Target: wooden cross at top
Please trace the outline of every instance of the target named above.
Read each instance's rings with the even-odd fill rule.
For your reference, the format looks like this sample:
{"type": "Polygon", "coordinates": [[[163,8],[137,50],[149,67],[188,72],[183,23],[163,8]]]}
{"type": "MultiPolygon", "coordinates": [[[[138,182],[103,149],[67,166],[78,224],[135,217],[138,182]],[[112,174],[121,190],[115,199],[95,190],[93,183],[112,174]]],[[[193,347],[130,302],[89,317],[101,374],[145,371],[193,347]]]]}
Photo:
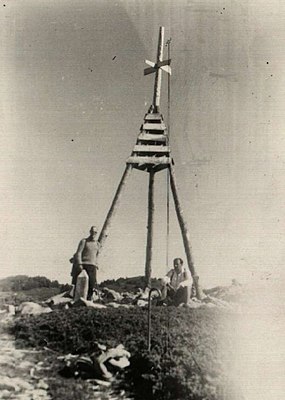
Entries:
{"type": "Polygon", "coordinates": [[[171,76],[171,69],[170,64],[171,60],[163,60],[163,53],[164,31],[164,27],[160,27],[159,33],[158,46],[157,55],[157,59],[156,63],[146,60],[145,62],[151,67],[144,69],[144,75],[149,75],[147,74],[156,73],[155,78],[154,91],[153,100],[154,112],[159,112],[160,98],[161,86],[162,70],[170,74],[171,76]]]}

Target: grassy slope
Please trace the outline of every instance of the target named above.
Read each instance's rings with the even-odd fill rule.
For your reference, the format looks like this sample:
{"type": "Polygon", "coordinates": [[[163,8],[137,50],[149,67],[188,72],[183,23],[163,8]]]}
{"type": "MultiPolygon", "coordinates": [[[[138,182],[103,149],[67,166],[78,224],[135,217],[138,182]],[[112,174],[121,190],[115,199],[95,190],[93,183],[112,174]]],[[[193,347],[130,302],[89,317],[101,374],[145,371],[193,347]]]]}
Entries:
{"type": "MultiPolygon", "coordinates": [[[[128,384],[136,394],[136,398],[147,399],[208,399],[234,399],[229,393],[224,371],[232,358],[231,336],[234,329],[231,325],[232,319],[215,309],[185,309],[154,307],[152,319],[152,354],[147,353],[147,311],[139,308],[127,310],[123,309],[92,310],[83,308],[55,312],[38,316],[26,316],[17,320],[13,330],[19,344],[42,347],[46,346],[61,353],[90,353],[93,349],[92,342],[98,341],[110,347],[122,342],[132,355],[132,363],[126,377],[128,384]],[[221,346],[221,339],[225,344],[221,346]]],[[[78,399],[82,389],[82,399],[89,400],[88,385],[60,378],[57,373],[59,365],[54,356],[49,362],[53,369],[51,390],[52,398],[59,400],[73,400],[75,391],[78,399]]],[[[24,301],[32,301],[41,302],[54,295],[59,293],[60,289],[43,287],[15,292],[0,293],[0,304],[19,304],[24,301]]],[[[140,285],[141,277],[106,282],[106,285],[119,291],[124,290],[132,291],[140,285]]],[[[13,282],[13,277],[6,282],[4,286],[13,282]]]]}
{"type": "Polygon", "coordinates": [[[220,346],[219,337],[223,337],[224,342],[229,339],[225,334],[228,316],[215,309],[194,309],[154,307],[152,317],[152,350],[150,355],[146,350],[147,346],[147,311],[143,309],[106,309],[102,310],[80,309],[72,309],[64,312],[60,311],[39,316],[21,318],[16,323],[14,330],[17,340],[32,346],[45,346],[63,353],[89,353],[93,351],[93,343],[97,341],[110,347],[122,342],[132,355],[132,363],[127,378],[136,393],[136,398],[177,399],[222,399],[227,398],[224,370],[224,363],[226,359],[230,361],[229,346],[220,346]],[[142,389],[144,394],[141,398],[142,389]]]}

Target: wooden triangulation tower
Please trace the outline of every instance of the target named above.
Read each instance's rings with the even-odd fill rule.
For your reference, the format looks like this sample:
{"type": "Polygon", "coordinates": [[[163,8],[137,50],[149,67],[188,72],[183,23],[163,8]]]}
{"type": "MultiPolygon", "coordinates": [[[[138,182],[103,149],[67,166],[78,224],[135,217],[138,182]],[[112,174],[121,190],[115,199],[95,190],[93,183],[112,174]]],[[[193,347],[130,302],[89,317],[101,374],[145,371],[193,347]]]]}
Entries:
{"type": "Polygon", "coordinates": [[[149,173],[148,198],[148,215],[145,276],[146,286],[150,286],[152,269],[153,228],[154,200],[154,181],[155,173],[164,169],[169,170],[170,185],[174,201],[177,216],[182,235],[188,266],[192,276],[198,298],[202,297],[198,282],[199,278],[196,274],[191,254],[191,250],[188,229],[179,200],[177,186],[174,171],[174,163],[170,151],[167,129],[160,111],[160,103],[162,72],[164,71],[171,74],[170,63],[171,59],[163,61],[164,28],[160,26],[156,64],[147,60],[146,63],[151,66],[144,70],[145,75],[155,73],[155,78],[153,100],[152,104],[144,118],[137,140],[131,155],[126,162],[126,167],[118,187],[111,206],[99,237],[99,241],[103,247],[104,242],[107,237],[112,218],[117,210],[118,204],[128,177],[133,168],[149,173]]]}

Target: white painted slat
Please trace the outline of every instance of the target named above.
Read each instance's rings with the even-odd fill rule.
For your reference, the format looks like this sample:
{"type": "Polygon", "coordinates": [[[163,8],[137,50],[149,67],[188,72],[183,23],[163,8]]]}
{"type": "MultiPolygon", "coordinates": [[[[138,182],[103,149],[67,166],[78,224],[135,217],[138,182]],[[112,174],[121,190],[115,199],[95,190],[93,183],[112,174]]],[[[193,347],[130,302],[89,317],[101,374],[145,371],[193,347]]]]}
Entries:
{"type": "Polygon", "coordinates": [[[167,136],[166,135],[158,134],[141,133],[138,135],[138,139],[142,141],[151,141],[166,142],[167,138],[167,136]]]}
{"type": "Polygon", "coordinates": [[[143,125],[143,129],[146,130],[158,130],[162,131],[166,129],[166,127],[164,123],[144,123],[143,125]]]}
{"type": "Polygon", "coordinates": [[[140,164],[138,165],[147,164],[157,165],[164,164],[171,164],[171,158],[166,156],[159,157],[149,156],[151,157],[143,156],[130,156],[127,160],[126,162],[129,164],[140,164]]]}

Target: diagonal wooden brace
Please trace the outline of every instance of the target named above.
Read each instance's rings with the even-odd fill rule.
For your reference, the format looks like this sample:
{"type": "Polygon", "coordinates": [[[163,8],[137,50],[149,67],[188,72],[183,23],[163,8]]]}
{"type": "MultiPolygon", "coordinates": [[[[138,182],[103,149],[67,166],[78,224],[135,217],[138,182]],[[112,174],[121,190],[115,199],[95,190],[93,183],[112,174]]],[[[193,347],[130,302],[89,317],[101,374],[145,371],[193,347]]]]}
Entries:
{"type": "Polygon", "coordinates": [[[110,208],[109,210],[102,229],[100,234],[98,240],[100,244],[100,249],[97,253],[97,259],[103,247],[104,243],[107,238],[109,229],[111,225],[112,219],[114,216],[118,208],[119,201],[120,199],[127,180],[132,170],[132,166],[131,164],[127,164],[124,172],[116,192],[110,208]]]}
{"type": "Polygon", "coordinates": [[[169,166],[170,178],[170,183],[176,212],[178,220],[182,235],[183,242],[187,260],[188,265],[193,281],[196,291],[196,295],[199,300],[201,300],[203,296],[202,290],[199,285],[199,278],[196,273],[191,253],[190,237],[186,221],[185,221],[182,208],[178,197],[178,193],[175,175],[174,167],[172,164],[169,166]]]}

